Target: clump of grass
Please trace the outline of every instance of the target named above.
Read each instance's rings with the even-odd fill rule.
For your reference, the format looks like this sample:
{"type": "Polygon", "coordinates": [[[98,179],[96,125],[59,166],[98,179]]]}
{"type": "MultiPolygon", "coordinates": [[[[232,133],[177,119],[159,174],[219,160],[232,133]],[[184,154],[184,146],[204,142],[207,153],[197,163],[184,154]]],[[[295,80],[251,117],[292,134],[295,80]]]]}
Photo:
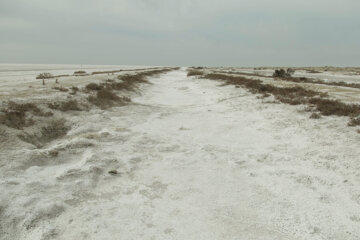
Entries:
{"type": "Polygon", "coordinates": [[[115,105],[122,105],[127,103],[131,101],[130,98],[124,97],[120,97],[115,94],[115,93],[108,89],[102,89],[98,91],[97,92],[95,96],[89,96],[88,101],[93,104],[103,109],[105,109],[115,105]]]}
{"type": "Polygon", "coordinates": [[[36,79],[47,79],[55,77],[50,73],[43,72],[45,73],[41,73],[37,75],[36,79]]]}
{"type": "Polygon", "coordinates": [[[195,70],[189,70],[187,74],[188,77],[193,76],[200,76],[204,74],[204,72],[203,71],[195,70]]]}
{"type": "Polygon", "coordinates": [[[53,89],[63,92],[68,92],[69,90],[67,88],[61,87],[53,87],[53,89]]]}
{"type": "Polygon", "coordinates": [[[59,110],[64,112],[69,111],[81,111],[81,109],[77,101],[75,100],[71,100],[67,101],[59,103],[52,103],[48,104],[48,107],[55,110],[59,110]]]}
{"type": "Polygon", "coordinates": [[[87,90],[98,91],[104,88],[103,87],[103,86],[100,85],[95,83],[91,83],[85,86],[87,87],[85,87],[87,90]]]}

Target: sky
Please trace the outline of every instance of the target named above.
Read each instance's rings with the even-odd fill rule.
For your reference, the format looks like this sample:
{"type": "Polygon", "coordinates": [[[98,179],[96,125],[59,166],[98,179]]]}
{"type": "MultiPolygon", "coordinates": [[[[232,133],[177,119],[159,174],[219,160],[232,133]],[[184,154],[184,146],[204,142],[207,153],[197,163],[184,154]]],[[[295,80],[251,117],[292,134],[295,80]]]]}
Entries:
{"type": "Polygon", "coordinates": [[[159,65],[166,66],[322,66],[360,66],[360,0],[355,0],[0,0],[0,63],[83,64],[159,65]]]}

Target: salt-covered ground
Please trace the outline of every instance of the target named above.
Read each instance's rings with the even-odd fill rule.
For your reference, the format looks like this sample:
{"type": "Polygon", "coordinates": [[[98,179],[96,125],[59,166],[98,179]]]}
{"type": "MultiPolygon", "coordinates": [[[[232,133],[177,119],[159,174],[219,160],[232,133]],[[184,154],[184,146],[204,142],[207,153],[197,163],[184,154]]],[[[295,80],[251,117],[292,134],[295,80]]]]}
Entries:
{"type": "Polygon", "coordinates": [[[193,239],[296,240],[313,240],[317,239],[360,240],[360,134],[346,126],[348,118],[326,117],[316,120],[309,119],[309,113],[302,111],[304,107],[275,104],[268,100],[260,99],[243,89],[232,86],[219,87],[219,82],[186,77],[185,68],[149,80],[153,85],[142,85],[142,95],[133,96],[133,103],[124,107],[115,107],[109,110],[92,109],[88,112],[66,115],[73,129],[63,138],[50,143],[40,150],[29,144],[21,147],[14,145],[0,149],[0,239],[193,239]],[[55,150],[60,154],[52,158],[48,153],[55,150]],[[108,174],[109,170],[118,170],[118,175],[108,174]]]}

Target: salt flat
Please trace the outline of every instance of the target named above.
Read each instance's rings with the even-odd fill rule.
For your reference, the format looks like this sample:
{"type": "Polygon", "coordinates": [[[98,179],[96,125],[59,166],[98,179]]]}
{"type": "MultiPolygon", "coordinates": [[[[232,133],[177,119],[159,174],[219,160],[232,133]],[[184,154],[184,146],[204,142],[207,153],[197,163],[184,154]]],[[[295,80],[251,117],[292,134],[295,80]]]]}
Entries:
{"type": "Polygon", "coordinates": [[[304,107],[273,103],[234,86],[220,86],[220,82],[186,76],[186,68],[148,79],[151,85],[145,84],[133,95],[131,104],[106,110],[95,109],[75,114],[63,114],[72,127],[66,136],[54,141],[39,149],[29,144],[15,145],[1,145],[0,164],[0,239],[245,239],[277,239],[344,239],[355,240],[360,239],[360,173],[359,148],[360,134],[346,126],[347,119],[340,117],[325,117],[315,120],[309,119],[309,113],[303,111],[304,107]],[[59,152],[59,156],[51,157],[47,153],[55,150],[59,152]],[[109,170],[117,170],[117,175],[108,174],[109,170]]]}

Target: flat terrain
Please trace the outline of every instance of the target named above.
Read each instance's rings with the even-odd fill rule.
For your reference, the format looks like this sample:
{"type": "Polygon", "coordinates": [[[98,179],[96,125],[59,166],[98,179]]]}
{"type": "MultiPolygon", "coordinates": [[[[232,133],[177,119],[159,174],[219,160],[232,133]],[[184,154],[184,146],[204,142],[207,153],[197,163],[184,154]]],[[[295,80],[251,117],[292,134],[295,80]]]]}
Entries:
{"type": "Polygon", "coordinates": [[[150,84],[143,84],[137,92],[132,94],[132,104],[103,110],[95,108],[79,113],[63,114],[72,127],[66,136],[39,148],[23,143],[0,143],[0,239],[157,239],[286,240],[360,240],[360,133],[347,126],[348,117],[323,117],[319,119],[309,119],[309,113],[304,111],[304,105],[294,106],[275,103],[268,98],[263,99],[243,89],[232,86],[221,86],[220,82],[187,76],[186,68],[149,78],[150,84]],[[48,156],[53,151],[59,152],[57,156],[48,156]]]}

